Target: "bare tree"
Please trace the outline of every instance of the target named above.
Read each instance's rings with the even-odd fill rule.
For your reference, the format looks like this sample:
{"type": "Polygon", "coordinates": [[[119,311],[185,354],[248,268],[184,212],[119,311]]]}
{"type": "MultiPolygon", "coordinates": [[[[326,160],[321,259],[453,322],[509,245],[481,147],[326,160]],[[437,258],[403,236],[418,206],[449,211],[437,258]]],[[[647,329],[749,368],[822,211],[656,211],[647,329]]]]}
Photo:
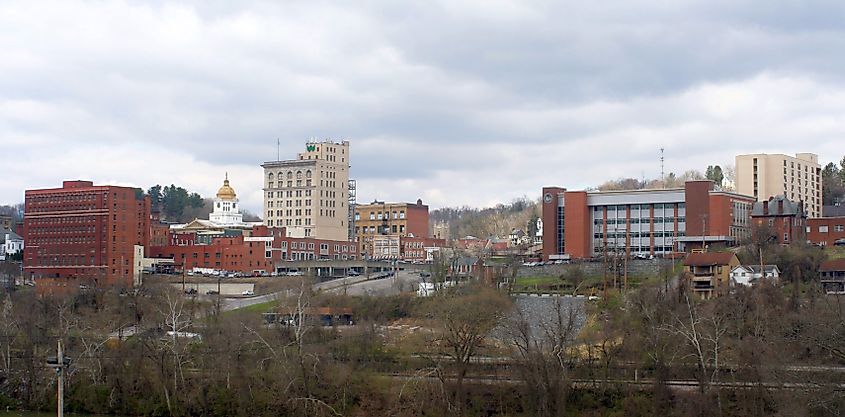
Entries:
{"type": "MultiPolygon", "coordinates": [[[[183,368],[189,360],[186,355],[186,348],[193,335],[187,334],[187,330],[192,326],[192,317],[187,310],[186,303],[184,297],[172,290],[163,291],[163,299],[158,309],[166,335],[160,339],[162,350],[161,356],[164,363],[166,356],[170,356],[172,360],[172,394],[175,395],[179,390],[179,383],[185,380],[183,368]]],[[[163,385],[168,410],[172,412],[172,400],[171,395],[166,384],[163,385]]]]}
{"type": "MultiPolygon", "coordinates": [[[[691,353],[687,356],[695,359],[700,392],[704,394],[709,394],[713,386],[717,386],[719,382],[719,373],[723,358],[724,338],[727,332],[727,318],[711,308],[702,313],[686,292],[684,298],[684,304],[664,329],[679,336],[684,340],[691,353]]],[[[716,389],[720,413],[722,409],[720,390],[716,389]]]]}
{"type": "Polygon", "coordinates": [[[512,347],[512,354],[520,376],[526,384],[525,394],[528,407],[535,407],[534,411],[536,415],[544,417],[565,415],[567,398],[571,382],[569,370],[574,364],[577,354],[575,350],[576,339],[583,310],[583,304],[573,304],[565,305],[562,298],[556,298],[553,305],[551,317],[537,321],[537,317],[528,317],[523,311],[517,311],[507,325],[507,334],[512,347]]]}
{"type": "MultiPolygon", "coordinates": [[[[429,314],[436,320],[438,327],[430,342],[439,349],[439,354],[450,359],[448,363],[453,371],[455,380],[453,403],[459,411],[464,407],[464,381],[469,370],[471,361],[483,344],[491,330],[498,325],[510,308],[510,302],[505,296],[489,288],[475,286],[470,288],[457,288],[452,291],[441,291],[439,296],[434,299],[430,306],[429,314]],[[462,295],[462,291],[470,292],[462,295]]],[[[441,362],[437,365],[441,367],[446,364],[441,362]]]]}

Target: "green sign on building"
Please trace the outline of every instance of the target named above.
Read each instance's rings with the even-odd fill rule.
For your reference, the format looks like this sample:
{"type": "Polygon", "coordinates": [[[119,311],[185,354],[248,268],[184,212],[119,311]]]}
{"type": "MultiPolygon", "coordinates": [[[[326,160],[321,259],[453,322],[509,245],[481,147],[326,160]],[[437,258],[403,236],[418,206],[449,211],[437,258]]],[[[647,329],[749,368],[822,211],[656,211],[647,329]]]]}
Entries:
{"type": "Polygon", "coordinates": [[[306,148],[308,152],[312,152],[316,150],[316,145],[312,144],[307,144],[306,148]]]}

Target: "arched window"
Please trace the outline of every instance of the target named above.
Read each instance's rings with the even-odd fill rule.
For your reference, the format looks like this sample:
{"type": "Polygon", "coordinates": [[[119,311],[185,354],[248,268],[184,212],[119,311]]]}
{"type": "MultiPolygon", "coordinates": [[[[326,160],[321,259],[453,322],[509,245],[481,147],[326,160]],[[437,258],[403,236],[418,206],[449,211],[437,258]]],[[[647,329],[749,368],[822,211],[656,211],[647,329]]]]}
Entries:
{"type": "Polygon", "coordinates": [[[309,178],[309,180],[312,176],[312,174],[310,170],[307,170],[306,173],[306,178],[309,178]]]}
{"type": "Polygon", "coordinates": [[[268,179],[272,181],[274,178],[274,174],[271,172],[270,174],[269,172],[268,179]]]}
{"type": "Polygon", "coordinates": [[[292,179],[293,177],[293,172],[291,171],[292,172],[288,172],[287,175],[287,179],[292,179]]]}
{"type": "Polygon", "coordinates": [[[296,176],[297,179],[301,179],[302,177],[302,171],[297,171],[296,176]]]}

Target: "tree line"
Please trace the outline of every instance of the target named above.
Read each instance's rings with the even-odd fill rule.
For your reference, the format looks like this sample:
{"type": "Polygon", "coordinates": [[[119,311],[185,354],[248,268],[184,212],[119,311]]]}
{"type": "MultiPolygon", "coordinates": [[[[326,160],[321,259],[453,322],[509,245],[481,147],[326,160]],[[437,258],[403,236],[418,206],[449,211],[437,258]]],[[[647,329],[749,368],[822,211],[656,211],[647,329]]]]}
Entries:
{"type": "Polygon", "coordinates": [[[822,170],[822,176],[823,198],[824,205],[831,205],[842,204],[845,200],[845,156],[840,161],[838,165],[832,162],[828,163],[822,170]]]}

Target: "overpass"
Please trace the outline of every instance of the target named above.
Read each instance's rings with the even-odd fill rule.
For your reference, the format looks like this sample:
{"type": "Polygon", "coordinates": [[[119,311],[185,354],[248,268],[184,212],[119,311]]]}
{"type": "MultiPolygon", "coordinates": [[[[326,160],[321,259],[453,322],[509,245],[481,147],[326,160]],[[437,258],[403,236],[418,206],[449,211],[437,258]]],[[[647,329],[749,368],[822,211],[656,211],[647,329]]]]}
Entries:
{"type": "Polygon", "coordinates": [[[275,262],[274,269],[278,274],[285,274],[291,272],[300,272],[306,275],[312,275],[322,280],[326,280],[348,276],[350,273],[360,275],[369,278],[371,274],[395,270],[429,271],[429,265],[425,264],[416,264],[379,260],[324,260],[298,260],[294,261],[288,260],[275,262]]]}

